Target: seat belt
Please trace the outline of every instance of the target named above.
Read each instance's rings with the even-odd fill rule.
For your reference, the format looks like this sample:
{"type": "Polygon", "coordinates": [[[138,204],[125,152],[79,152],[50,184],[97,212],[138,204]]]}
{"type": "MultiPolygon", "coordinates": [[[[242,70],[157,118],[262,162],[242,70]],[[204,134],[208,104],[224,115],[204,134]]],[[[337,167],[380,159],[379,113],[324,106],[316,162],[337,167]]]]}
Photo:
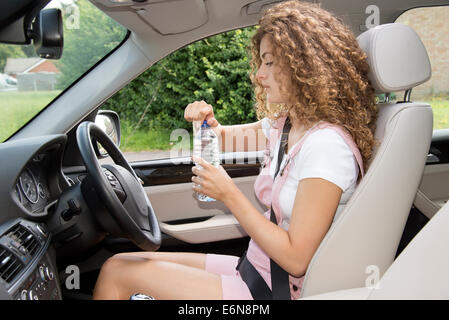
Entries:
{"type": "MultiPolygon", "coordinates": [[[[283,269],[273,260],[270,257],[270,268],[271,280],[272,292],[273,300],[290,300],[291,298],[290,290],[289,285],[289,274],[283,269]]],[[[280,144],[279,149],[276,170],[274,176],[274,180],[279,172],[280,166],[285,152],[285,148],[288,142],[288,135],[291,128],[291,124],[288,116],[287,117],[280,140],[280,144]]],[[[273,205],[271,205],[271,210],[270,219],[274,224],[279,225],[277,220],[273,209],[273,205]]]]}
{"type": "MultiPolygon", "coordinates": [[[[271,291],[265,281],[252,264],[248,260],[245,252],[240,259],[236,268],[239,272],[242,278],[247,285],[254,299],[259,300],[290,300],[291,298],[289,284],[289,274],[270,258],[270,270],[272,289],[271,291]]],[[[280,143],[278,155],[278,159],[274,177],[274,180],[278,174],[288,140],[288,135],[291,128],[291,124],[289,119],[287,116],[280,139],[280,143]]],[[[277,221],[272,205],[271,208],[270,221],[277,225],[277,221]]]]}

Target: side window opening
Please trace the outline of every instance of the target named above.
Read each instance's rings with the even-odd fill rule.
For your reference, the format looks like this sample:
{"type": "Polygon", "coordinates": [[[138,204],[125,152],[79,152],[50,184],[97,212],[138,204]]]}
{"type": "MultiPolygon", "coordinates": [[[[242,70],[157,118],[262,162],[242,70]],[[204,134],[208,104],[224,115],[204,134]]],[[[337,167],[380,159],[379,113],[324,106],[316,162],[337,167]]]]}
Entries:
{"type": "Polygon", "coordinates": [[[120,149],[126,153],[130,161],[160,159],[169,158],[172,148],[192,149],[192,124],[184,120],[184,108],[190,103],[201,99],[214,106],[215,116],[220,123],[225,124],[247,123],[256,121],[252,85],[250,79],[250,60],[249,45],[255,26],[231,31],[201,40],[172,53],[152,66],[104,103],[101,108],[117,112],[120,117],[122,138],[120,149]],[[177,133],[187,131],[189,139],[181,139],[177,133]]]}
{"type": "MultiPolygon", "coordinates": [[[[412,90],[411,99],[414,101],[423,101],[429,103],[433,109],[434,117],[434,130],[449,128],[449,21],[447,18],[449,15],[449,6],[434,6],[411,9],[405,12],[396,20],[396,23],[402,23],[410,26],[415,30],[422,40],[428,52],[432,68],[432,76],[430,80],[412,90]]],[[[396,98],[402,99],[403,93],[399,93],[396,98]]]]}

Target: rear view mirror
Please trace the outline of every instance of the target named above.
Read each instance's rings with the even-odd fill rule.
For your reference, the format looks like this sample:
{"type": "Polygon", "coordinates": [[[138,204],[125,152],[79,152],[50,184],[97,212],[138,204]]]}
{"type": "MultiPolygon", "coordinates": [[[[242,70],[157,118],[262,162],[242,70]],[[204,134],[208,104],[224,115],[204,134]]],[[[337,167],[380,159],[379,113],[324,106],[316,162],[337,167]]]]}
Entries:
{"type": "Polygon", "coordinates": [[[41,58],[50,59],[58,59],[61,57],[63,49],[63,28],[61,10],[53,8],[40,11],[40,14],[35,19],[32,25],[32,37],[35,49],[37,53],[41,58]]]}

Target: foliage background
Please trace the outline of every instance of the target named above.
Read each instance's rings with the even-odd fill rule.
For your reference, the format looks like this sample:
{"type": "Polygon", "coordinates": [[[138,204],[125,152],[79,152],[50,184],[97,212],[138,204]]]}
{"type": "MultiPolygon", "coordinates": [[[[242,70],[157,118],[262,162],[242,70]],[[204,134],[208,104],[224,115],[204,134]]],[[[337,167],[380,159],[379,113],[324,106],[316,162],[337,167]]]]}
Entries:
{"type": "Polygon", "coordinates": [[[179,128],[191,129],[191,124],[185,121],[183,116],[185,107],[190,103],[197,100],[203,100],[212,105],[217,120],[224,124],[246,123],[255,121],[256,116],[253,104],[253,91],[249,76],[250,69],[248,45],[255,28],[246,28],[214,36],[189,45],[173,53],[152,66],[103,104],[102,108],[116,111],[120,116],[122,122],[134,124],[134,129],[165,129],[169,130],[179,128]]]}

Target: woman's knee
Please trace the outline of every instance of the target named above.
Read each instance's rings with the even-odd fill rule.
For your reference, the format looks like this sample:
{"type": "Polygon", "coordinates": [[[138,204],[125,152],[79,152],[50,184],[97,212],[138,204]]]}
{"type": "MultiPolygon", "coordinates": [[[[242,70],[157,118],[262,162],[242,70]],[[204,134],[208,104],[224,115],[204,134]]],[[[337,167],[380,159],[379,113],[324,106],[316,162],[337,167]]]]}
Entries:
{"type": "Polygon", "coordinates": [[[120,257],[113,256],[109,258],[103,263],[103,264],[100,271],[100,275],[99,276],[103,278],[106,276],[110,277],[112,275],[120,268],[121,260],[120,262],[120,257]]]}
{"type": "Polygon", "coordinates": [[[120,275],[120,273],[126,273],[127,265],[130,265],[124,262],[130,258],[130,256],[125,254],[120,253],[112,256],[107,259],[103,264],[100,271],[100,276],[104,278],[105,277],[111,278],[112,277],[116,277],[120,275]]]}

